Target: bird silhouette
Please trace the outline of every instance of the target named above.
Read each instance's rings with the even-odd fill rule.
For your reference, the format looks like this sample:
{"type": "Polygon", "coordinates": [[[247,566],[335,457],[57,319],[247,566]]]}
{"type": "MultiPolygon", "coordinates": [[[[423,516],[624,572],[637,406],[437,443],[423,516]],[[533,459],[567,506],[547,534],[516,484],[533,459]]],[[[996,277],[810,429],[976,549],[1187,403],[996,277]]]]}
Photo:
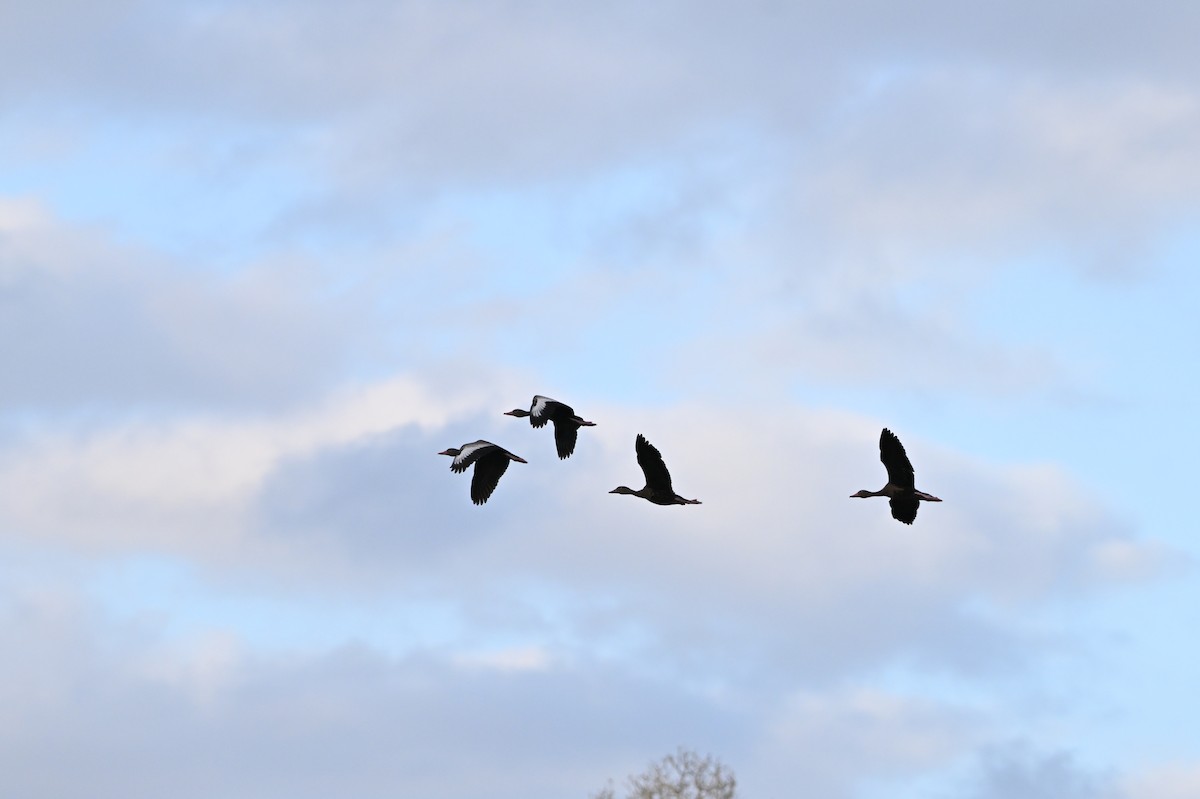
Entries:
{"type": "Polygon", "coordinates": [[[452,456],[451,470],[456,473],[462,473],[474,463],[474,471],[471,483],[471,500],[478,505],[484,504],[493,493],[501,477],[507,469],[511,461],[527,463],[524,459],[493,443],[483,440],[478,440],[458,448],[449,448],[437,454],[452,456]]]}
{"type": "Polygon", "coordinates": [[[530,410],[514,409],[503,414],[520,418],[529,417],[530,423],[534,428],[541,428],[548,422],[553,423],[556,447],[559,459],[567,459],[574,451],[577,440],[578,431],[581,426],[594,426],[595,422],[587,421],[578,416],[570,406],[542,395],[534,395],[530,410]]]}
{"type": "Polygon", "coordinates": [[[702,504],[698,499],[686,499],[674,492],[670,474],[658,449],[648,442],[644,435],[638,434],[635,445],[638,462],[645,476],[646,485],[641,489],[636,491],[625,486],[619,486],[608,493],[625,494],[637,496],[659,505],[692,504],[702,504]]]}
{"type": "Polygon", "coordinates": [[[915,489],[915,481],[914,470],[901,442],[889,429],[883,428],[880,439],[880,458],[888,473],[888,482],[878,491],[860,490],[850,498],[863,498],[881,496],[888,496],[892,515],[896,519],[906,524],[912,524],[916,517],[920,501],[941,502],[940,498],[915,489]]]}

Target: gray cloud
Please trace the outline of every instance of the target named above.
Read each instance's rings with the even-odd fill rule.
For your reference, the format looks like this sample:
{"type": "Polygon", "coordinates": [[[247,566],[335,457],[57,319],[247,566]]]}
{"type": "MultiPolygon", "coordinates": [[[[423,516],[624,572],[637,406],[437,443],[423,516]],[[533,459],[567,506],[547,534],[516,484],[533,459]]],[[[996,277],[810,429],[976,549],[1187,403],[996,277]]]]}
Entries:
{"type": "Polygon", "coordinates": [[[980,756],[980,775],[976,784],[968,794],[971,799],[1120,799],[1125,796],[1117,787],[1111,775],[1096,772],[1080,765],[1075,755],[1067,751],[1044,752],[1036,750],[1025,741],[986,748],[980,756]]]}
{"type": "Polygon", "coordinates": [[[1018,72],[1001,80],[991,74],[943,72],[935,69],[900,76],[856,105],[856,120],[815,141],[810,157],[817,167],[805,167],[795,193],[798,203],[783,224],[800,225],[819,249],[838,261],[863,260],[873,278],[916,277],[945,270],[939,259],[968,260],[973,269],[1048,249],[1070,248],[1080,263],[1096,271],[1119,251],[1136,256],[1138,245],[1175,222],[1170,209],[1190,203],[1200,176],[1190,155],[1200,149],[1195,122],[1200,109],[1195,94],[1177,85],[1128,80],[1103,83],[1081,79],[1045,82],[1018,72]]]}
{"type": "MultiPolygon", "coordinates": [[[[529,493],[518,485],[528,477],[527,466],[513,463],[487,507],[475,507],[468,498],[472,471],[459,475],[450,472],[450,458],[436,456],[441,450],[477,440],[489,426],[478,418],[435,431],[407,427],[283,460],[273,469],[259,492],[254,513],[260,534],[291,547],[310,548],[345,561],[352,569],[375,568],[390,574],[398,567],[410,572],[422,572],[447,552],[478,545],[480,536],[496,536],[528,516],[529,493]]],[[[513,448],[537,461],[526,449],[513,448]]]]}
{"type": "Polygon", "coordinates": [[[351,184],[431,175],[436,180],[547,176],[674,149],[698,134],[740,124],[809,135],[853,110],[856,91],[911,69],[992,74],[1014,68],[1043,81],[1087,75],[1185,86],[1198,65],[1181,34],[1191,13],[1167,4],[1114,4],[1084,10],[1011,4],[966,12],[954,3],[930,2],[901,14],[886,3],[824,4],[610,4],[601,12],[576,6],[357,2],[333,8],[314,2],[241,6],[200,3],[152,9],[131,1],[97,14],[86,5],[63,0],[34,11],[9,12],[1,74],[12,76],[4,90],[33,103],[58,95],[107,107],[117,100],[132,114],[215,114],[255,123],[302,123],[318,132],[293,136],[287,144],[325,154],[351,184]]]}
{"type": "Polygon", "coordinates": [[[10,407],[66,410],[130,407],[285,405],[310,392],[344,367],[347,343],[361,327],[335,302],[314,302],[319,284],[299,271],[249,270],[233,278],[189,274],[186,268],[157,254],[118,244],[99,232],[58,221],[30,201],[11,201],[0,205],[0,223],[4,237],[0,255],[0,334],[7,343],[0,353],[0,402],[10,407]]]}
{"type": "Polygon", "coordinates": [[[6,600],[0,613],[0,637],[9,655],[0,669],[6,713],[0,725],[5,790],[47,797],[76,796],[82,784],[94,796],[153,797],[169,793],[182,797],[279,795],[316,797],[342,791],[366,798],[405,795],[547,797],[580,794],[597,784],[611,765],[686,741],[737,735],[746,718],[665,683],[629,677],[601,663],[555,664],[528,672],[463,663],[433,651],[397,659],[355,644],[323,653],[280,658],[244,654],[234,640],[193,641],[186,659],[157,631],[134,624],[115,625],[70,601],[6,600]]]}
{"type": "MultiPolygon", "coordinates": [[[[655,75],[694,78],[711,88],[701,96],[684,96],[676,102],[736,101],[749,88],[821,84],[830,77],[784,66],[929,63],[1023,65],[1046,70],[1094,74],[1187,72],[1197,61],[1183,34],[1190,12],[1168,3],[1134,5],[1117,3],[1086,10],[1004,3],[971,13],[946,0],[930,1],[903,13],[878,0],[849,4],[709,3],[611,4],[602,12],[589,8],[501,3],[454,6],[425,2],[351,2],[335,12],[319,2],[262,3],[247,7],[197,2],[149,13],[146,4],[128,1],[96,14],[87,3],[60,0],[34,9],[8,9],[6,22],[9,63],[25,65],[24,86],[67,86],[89,75],[102,85],[133,83],[149,98],[166,101],[171,82],[136,68],[151,62],[177,80],[202,78],[208,91],[189,100],[211,108],[217,88],[228,101],[275,96],[284,105],[324,108],[388,88],[400,95],[443,97],[447,86],[482,85],[487,74],[499,79],[494,97],[503,100],[509,75],[521,76],[512,85],[560,88],[590,74],[593,85],[617,84],[620,97],[637,76],[657,93],[679,88],[655,75]],[[85,57],[114,46],[126,53],[128,62],[85,71],[85,57]],[[241,73],[247,80],[216,82],[212,77],[241,73]],[[156,38],[141,36],[149,25],[161,32],[156,38]],[[431,66],[424,73],[400,67],[431,66]]],[[[259,103],[243,110],[274,111],[274,105],[259,103]]]]}

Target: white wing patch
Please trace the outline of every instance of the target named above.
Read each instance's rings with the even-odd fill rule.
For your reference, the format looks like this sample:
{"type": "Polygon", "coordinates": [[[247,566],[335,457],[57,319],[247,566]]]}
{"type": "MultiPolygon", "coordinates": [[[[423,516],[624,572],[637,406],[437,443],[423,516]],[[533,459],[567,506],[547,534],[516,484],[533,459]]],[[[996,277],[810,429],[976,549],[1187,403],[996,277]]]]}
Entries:
{"type": "Polygon", "coordinates": [[[545,420],[545,415],[548,409],[549,404],[557,401],[548,397],[540,395],[536,395],[533,399],[533,403],[530,414],[533,419],[542,422],[545,420]]]}
{"type": "Polygon", "coordinates": [[[472,443],[463,445],[458,456],[455,457],[452,463],[452,467],[459,471],[464,470],[471,460],[473,454],[484,448],[496,446],[484,440],[479,440],[472,443]]]}

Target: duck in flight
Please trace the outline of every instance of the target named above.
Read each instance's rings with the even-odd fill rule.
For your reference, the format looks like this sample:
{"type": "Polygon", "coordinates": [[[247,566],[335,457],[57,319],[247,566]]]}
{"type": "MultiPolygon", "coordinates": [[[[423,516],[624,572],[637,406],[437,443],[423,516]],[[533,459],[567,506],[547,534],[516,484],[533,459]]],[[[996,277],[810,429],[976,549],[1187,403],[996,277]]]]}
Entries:
{"type": "Polygon", "coordinates": [[[685,499],[674,492],[670,474],[658,449],[649,443],[643,434],[638,434],[635,445],[638,463],[644,473],[646,484],[642,489],[635,491],[625,486],[619,486],[608,493],[635,495],[659,505],[690,504],[702,504],[698,499],[685,499]]]}
{"type": "Polygon", "coordinates": [[[527,463],[527,461],[497,445],[484,440],[478,440],[458,448],[450,448],[437,454],[452,456],[451,470],[456,473],[462,473],[474,463],[474,471],[471,483],[471,500],[478,505],[484,504],[492,494],[511,461],[527,463]]]}
{"type": "Polygon", "coordinates": [[[542,428],[548,421],[553,423],[555,440],[558,456],[562,459],[568,458],[575,449],[578,431],[581,426],[594,426],[595,422],[587,421],[578,416],[570,406],[541,395],[533,396],[530,410],[514,409],[503,414],[520,418],[529,417],[531,425],[535,428],[542,428]]]}
{"type": "Polygon", "coordinates": [[[911,525],[916,517],[920,501],[941,502],[942,500],[932,495],[915,489],[914,470],[903,446],[895,434],[885,427],[880,436],[880,458],[888,473],[888,480],[886,485],[878,491],[860,490],[850,498],[861,498],[881,496],[888,496],[892,516],[903,523],[911,525]]]}

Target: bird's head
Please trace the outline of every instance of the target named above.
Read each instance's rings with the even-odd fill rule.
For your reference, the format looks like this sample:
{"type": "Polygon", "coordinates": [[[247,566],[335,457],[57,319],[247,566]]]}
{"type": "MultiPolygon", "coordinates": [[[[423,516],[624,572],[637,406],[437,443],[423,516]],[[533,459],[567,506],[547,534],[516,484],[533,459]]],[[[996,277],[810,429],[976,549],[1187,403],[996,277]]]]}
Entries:
{"type": "Polygon", "coordinates": [[[520,418],[530,416],[530,412],[522,409],[515,409],[503,413],[503,415],[507,415],[520,418]]]}
{"type": "Polygon", "coordinates": [[[869,490],[863,489],[850,496],[850,498],[866,498],[874,496],[869,490]]]}
{"type": "Polygon", "coordinates": [[[449,456],[456,457],[460,454],[460,449],[454,448],[449,448],[437,454],[449,456]]]}
{"type": "Polygon", "coordinates": [[[625,486],[619,486],[608,493],[621,494],[635,494],[636,492],[632,489],[625,486]]]}

